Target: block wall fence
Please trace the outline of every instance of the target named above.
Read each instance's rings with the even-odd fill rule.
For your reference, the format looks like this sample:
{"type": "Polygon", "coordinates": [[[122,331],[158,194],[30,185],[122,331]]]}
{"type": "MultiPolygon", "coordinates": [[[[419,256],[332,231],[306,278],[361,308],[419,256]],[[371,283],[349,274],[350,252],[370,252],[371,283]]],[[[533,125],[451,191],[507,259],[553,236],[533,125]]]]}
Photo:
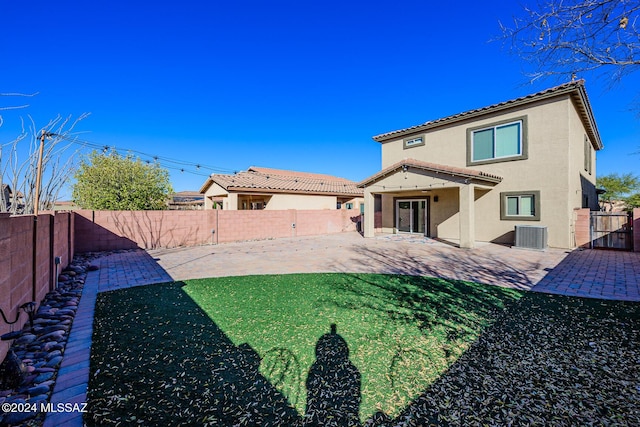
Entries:
{"type": "MultiPolygon", "coordinates": [[[[74,252],[74,217],[73,213],[45,213],[37,216],[37,221],[33,215],[17,216],[9,216],[9,214],[0,214],[0,306],[9,321],[14,321],[20,311],[19,320],[14,325],[9,325],[0,319],[0,335],[21,329],[28,319],[27,314],[18,309],[23,303],[34,301],[39,304],[44,297],[55,285],[55,257],[61,257],[60,269],[66,267],[70,262],[74,252]]],[[[0,341],[0,361],[3,361],[12,341],[0,341]]]]}
{"type": "Polygon", "coordinates": [[[356,230],[360,216],[357,211],[345,210],[284,210],[280,211],[254,210],[227,211],[223,210],[189,211],[96,211],[80,210],[75,212],[75,248],[77,252],[85,252],[140,248],[148,249],[165,248],[291,237],[310,236],[337,233],[356,230]]]}
{"type": "MultiPolygon", "coordinates": [[[[150,249],[163,247],[167,248],[277,238],[309,236],[354,231],[360,218],[356,211],[343,210],[225,211],[87,211],[42,213],[35,221],[33,216],[12,216],[0,213],[0,306],[9,320],[13,321],[20,310],[19,306],[30,301],[40,302],[55,285],[55,257],[61,257],[60,269],[68,266],[75,253],[140,248],[150,249]]],[[[578,209],[575,213],[575,238],[577,247],[589,248],[589,209],[578,209]]],[[[633,211],[634,250],[640,253],[640,207],[633,211]]],[[[17,323],[8,325],[0,319],[0,335],[20,329],[29,318],[22,312],[17,323]]],[[[11,341],[0,341],[0,361],[4,360],[11,341]]]]}

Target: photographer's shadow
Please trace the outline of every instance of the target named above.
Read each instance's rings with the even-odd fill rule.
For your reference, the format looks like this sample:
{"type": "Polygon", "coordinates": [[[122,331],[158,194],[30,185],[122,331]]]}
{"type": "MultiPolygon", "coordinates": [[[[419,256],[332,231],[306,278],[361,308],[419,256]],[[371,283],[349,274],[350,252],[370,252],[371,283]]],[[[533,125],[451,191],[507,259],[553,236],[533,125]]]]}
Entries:
{"type": "Polygon", "coordinates": [[[360,426],[359,413],[361,398],[361,374],[349,359],[349,348],[344,338],[337,333],[336,324],[331,324],[331,332],[321,336],[316,345],[316,360],[312,365],[309,371],[306,383],[307,393],[306,413],[304,417],[304,426],[360,426]]]}

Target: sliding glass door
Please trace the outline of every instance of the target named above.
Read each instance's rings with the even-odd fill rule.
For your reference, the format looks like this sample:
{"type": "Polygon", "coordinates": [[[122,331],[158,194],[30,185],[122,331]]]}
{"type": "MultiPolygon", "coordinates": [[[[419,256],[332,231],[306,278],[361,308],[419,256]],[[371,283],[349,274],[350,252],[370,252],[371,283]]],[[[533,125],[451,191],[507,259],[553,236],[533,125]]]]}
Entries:
{"type": "Polygon", "coordinates": [[[400,232],[425,234],[426,229],[425,225],[427,220],[426,200],[422,199],[417,200],[396,200],[396,229],[400,232]]]}

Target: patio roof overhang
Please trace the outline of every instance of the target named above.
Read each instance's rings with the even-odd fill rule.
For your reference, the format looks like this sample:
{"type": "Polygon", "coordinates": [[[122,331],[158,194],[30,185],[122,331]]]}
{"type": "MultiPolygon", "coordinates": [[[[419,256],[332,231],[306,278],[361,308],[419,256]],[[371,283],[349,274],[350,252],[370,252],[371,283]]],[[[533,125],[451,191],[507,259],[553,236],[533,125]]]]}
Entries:
{"type": "Polygon", "coordinates": [[[459,236],[461,248],[473,248],[475,244],[475,189],[481,189],[490,190],[502,181],[502,177],[473,169],[448,166],[410,159],[405,159],[386,168],[358,184],[364,191],[364,237],[373,237],[375,233],[374,226],[374,194],[391,194],[414,195],[423,192],[443,188],[457,188],[459,207],[459,236]]]}
{"type": "MultiPolygon", "coordinates": [[[[472,169],[448,166],[411,159],[405,159],[386,168],[357,184],[359,188],[366,188],[379,184],[385,179],[400,172],[413,173],[421,173],[443,181],[447,181],[456,186],[468,184],[473,184],[488,187],[492,187],[501,182],[503,178],[499,176],[472,169]]],[[[413,188],[407,187],[408,190],[413,188]]]]}

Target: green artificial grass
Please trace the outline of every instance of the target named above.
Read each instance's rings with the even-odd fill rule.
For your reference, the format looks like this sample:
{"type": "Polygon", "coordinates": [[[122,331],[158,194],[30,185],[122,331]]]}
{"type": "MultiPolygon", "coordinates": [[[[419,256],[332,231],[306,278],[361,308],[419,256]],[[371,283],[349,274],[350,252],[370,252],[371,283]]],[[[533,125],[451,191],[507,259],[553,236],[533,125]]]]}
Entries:
{"type": "Polygon", "coordinates": [[[362,374],[362,415],[367,416],[378,410],[393,415],[439,376],[468,346],[506,304],[520,297],[521,293],[508,289],[422,277],[374,275],[309,274],[193,280],[187,283],[185,290],[237,346],[248,342],[264,360],[260,371],[285,394],[301,414],[305,408],[305,382],[308,370],[315,359],[315,347],[319,338],[330,331],[330,324],[336,324],[337,331],[346,341],[350,351],[349,358],[362,374]]]}
{"type": "Polygon", "coordinates": [[[89,392],[90,412],[88,423],[94,425],[141,423],[148,424],[187,425],[195,423],[215,425],[293,425],[302,422],[307,406],[307,393],[328,390],[332,392],[354,383],[337,375],[308,385],[307,377],[313,364],[326,374],[335,373],[334,361],[316,360],[316,346],[323,335],[329,333],[332,323],[348,347],[348,355],[349,375],[359,375],[359,418],[364,421],[378,411],[395,416],[445,373],[487,326],[524,294],[518,291],[491,286],[432,278],[392,275],[346,274],[302,274],[296,275],[256,276],[207,279],[133,288],[100,294],[96,306],[89,392]]]}

